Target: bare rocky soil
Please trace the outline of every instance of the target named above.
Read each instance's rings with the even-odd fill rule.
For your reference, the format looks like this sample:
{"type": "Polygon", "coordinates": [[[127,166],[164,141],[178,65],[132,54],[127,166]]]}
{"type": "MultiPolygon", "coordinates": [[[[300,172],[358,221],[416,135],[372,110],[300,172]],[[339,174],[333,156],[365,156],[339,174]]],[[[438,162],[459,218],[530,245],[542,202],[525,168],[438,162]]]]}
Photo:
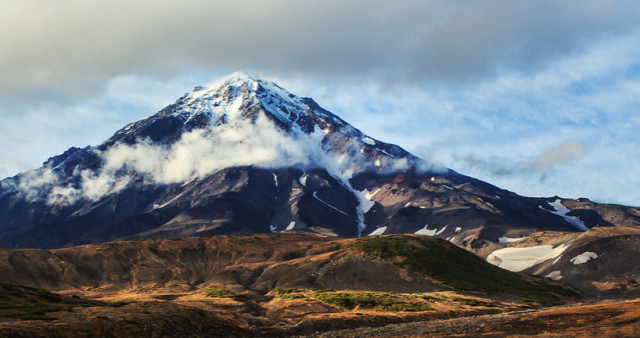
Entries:
{"type": "Polygon", "coordinates": [[[496,314],[472,316],[442,320],[422,321],[398,324],[392,324],[377,328],[364,328],[327,332],[314,336],[323,337],[365,337],[380,336],[387,337],[391,336],[398,337],[423,336],[438,337],[479,337],[484,336],[501,337],[505,336],[516,337],[533,336],[556,337],[637,337],[640,333],[640,300],[620,302],[609,302],[598,304],[580,304],[548,309],[516,311],[496,314]]]}

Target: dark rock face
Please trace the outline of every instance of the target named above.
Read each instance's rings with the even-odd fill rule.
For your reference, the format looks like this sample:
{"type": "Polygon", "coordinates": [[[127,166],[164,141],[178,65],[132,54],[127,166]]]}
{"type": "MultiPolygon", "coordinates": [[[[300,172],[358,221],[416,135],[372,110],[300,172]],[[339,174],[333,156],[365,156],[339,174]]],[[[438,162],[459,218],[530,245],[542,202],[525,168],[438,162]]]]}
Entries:
{"type": "MultiPolygon", "coordinates": [[[[0,181],[0,247],[55,248],[127,238],[158,237],[177,237],[234,233],[260,233],[290,230],[318,231],[348,237],[380,234],[416,232],[441,237],[480,253],[508,232],[547,230],[580,231],[565,218],[553,212],[548,203],[555,199],[526,198],[444,168],[431,167],[400,147],[372,139],[308,98],[300,98],[267,81],[255,80],[242,75],[234,75],[217,87],[197,88],[156,114],[128,125],[98,146],[71,149],[48,160],[42,168],[0,181]],[[264,116],[269,126],[309,153],[308,163],[302,164],[284,158],[277,166],[248,163],[221,168],[179,180],[154,180],[152,171],[142,171],[135,163],[146,161],[146,152],[124,160],[116,166],[103,155],[119,147],[153,146],[155,150],[164,151],[180,142],[193,131],[206,131],[202,135],[216,137],[239,122],[256,126],[264,116]],[[109,191],[89,193],[90,189],[110,179],[109,191]],[[108,166],[108,176],[103,175],[108,166]]],[[[570,216],[578,216],[589,227],[597,225],[640,225],[639,209],[620,206],[603,206],[591,202],[562,200],[571,210],[570,216]]],[[[243,145],[252,134],[233,143],[243,145]]],[[[208,163],[197,163],[198,168],[208,163]]]]}

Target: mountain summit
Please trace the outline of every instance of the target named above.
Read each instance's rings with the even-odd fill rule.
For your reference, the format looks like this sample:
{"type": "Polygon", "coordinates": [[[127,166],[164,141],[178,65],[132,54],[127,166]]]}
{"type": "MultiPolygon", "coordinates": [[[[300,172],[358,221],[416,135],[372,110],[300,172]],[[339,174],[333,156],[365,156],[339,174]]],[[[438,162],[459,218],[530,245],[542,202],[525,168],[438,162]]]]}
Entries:
{"type": "MultiPolygon", "coordinates": [[[[0,181],[0,246],[50,248],[131,238],[191,236],[230,233],[257,233],[301,230],[348,237],[393,233],[416,233],[441,237],[482,254],[500,242],[500,238],[541,230],[582,231],[596,225],[611,225],[614,220],[614,214],[566,209],[561,199],[526,198],[444,168],[433,166],[397,146],[373,139],[308,98],[297,97],[272,82],[235,73],[208,87],[197,87],[157,113],[127,125],[98,146],[71,149],[46,161],[41,168],[0,181]]],[[[624,221],[636,225],[640,219],[629,216],[624,221]]],[[[606,210],[623,210],[618,206],[606,210]]]]}

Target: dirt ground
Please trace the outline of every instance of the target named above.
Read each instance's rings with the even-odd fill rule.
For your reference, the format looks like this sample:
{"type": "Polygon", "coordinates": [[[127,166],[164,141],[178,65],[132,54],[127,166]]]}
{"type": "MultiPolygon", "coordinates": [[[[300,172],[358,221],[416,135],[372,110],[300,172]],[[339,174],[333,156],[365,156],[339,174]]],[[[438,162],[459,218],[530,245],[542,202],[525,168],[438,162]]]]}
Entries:
{"type": "Polygon", "coordinates": [[[376,328],[363,328],[328,332],[313,336],[324,337],[370,337],[374,336],[395,337],[427,336],[432,337],[526,337],[534,336],[549,337],[640,337],[640,300],[620,302],[610,302],[599,304],[576,305],[537,310],[528,310],[439,320],[394,324],[376,328]]]}

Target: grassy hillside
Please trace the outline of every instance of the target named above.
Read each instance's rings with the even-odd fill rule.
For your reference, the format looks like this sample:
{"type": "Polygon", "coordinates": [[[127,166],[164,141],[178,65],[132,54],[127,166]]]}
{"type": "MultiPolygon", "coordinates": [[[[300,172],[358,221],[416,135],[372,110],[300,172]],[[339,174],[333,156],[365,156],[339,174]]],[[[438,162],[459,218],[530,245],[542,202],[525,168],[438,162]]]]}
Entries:
{"type": "Polygon", "coordinates": [[[480,291],[490,293],[507,293],[522,297],[525,302],[546,305],[555,305],[561,302],[560,296],[569,297],[578,295],[577,291],[566,285],[547,279],[514,273],[497,267],[484,261],[475,255],[457,247],[449,242],[433,237],[401,235],[386,236],[363,238],[357,242],[356,248],[369,255],[431,277],[449,286],[459,290],[480,291]]]}

